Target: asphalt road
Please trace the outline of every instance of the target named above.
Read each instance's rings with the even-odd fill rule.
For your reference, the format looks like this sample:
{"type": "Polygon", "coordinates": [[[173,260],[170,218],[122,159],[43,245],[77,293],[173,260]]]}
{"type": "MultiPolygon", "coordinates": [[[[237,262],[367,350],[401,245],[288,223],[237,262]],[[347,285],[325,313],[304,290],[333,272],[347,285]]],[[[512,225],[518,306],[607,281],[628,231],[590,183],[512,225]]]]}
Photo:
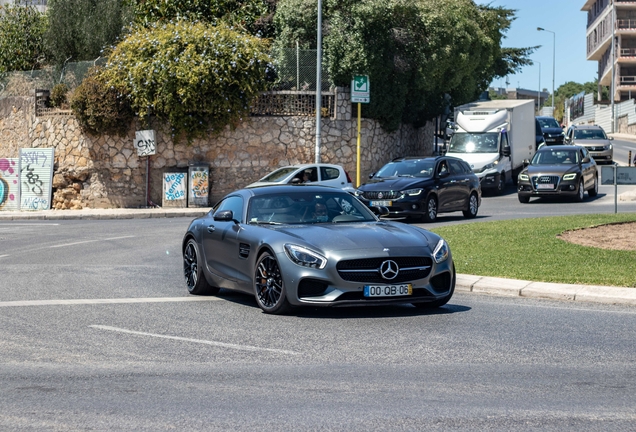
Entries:
{"type": "MultiPolygon", "coordinates": [[[[634,430],[636,426],[636,348],[633,336],[636,320],[635,308],[457,294],[447,306],[432,314],[408,306],[342,309],[300,309],[290,316],[263,315],[252,297],[223,291],[219,297],[188,297],[181,274],[180,239],[188,223],[187,218],[84,221],[0,222],[0,430],[393,430],[554,430],[634,430]]],[[[506,195],[496,199],[516,201],[516,196],[506,195]]]]}

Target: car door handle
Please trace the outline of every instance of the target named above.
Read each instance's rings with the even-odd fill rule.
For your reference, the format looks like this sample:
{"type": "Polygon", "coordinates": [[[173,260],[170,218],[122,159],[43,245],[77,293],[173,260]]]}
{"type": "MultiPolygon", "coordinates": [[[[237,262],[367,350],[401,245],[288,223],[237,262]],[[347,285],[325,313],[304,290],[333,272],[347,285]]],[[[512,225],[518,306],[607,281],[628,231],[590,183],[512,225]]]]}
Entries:
{"type": "Polygon", "coordinates": [[[207,230],[210,234],[211,233],[215,231],[215,226],[211,225],[210,224],[207,228],[207,230]]]}

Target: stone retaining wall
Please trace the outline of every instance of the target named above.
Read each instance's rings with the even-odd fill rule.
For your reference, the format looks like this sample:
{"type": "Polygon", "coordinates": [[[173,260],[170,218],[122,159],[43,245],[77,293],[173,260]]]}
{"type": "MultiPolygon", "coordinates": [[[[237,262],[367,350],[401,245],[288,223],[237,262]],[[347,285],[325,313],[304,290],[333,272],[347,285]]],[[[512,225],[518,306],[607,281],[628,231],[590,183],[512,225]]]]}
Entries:
{"type": "MultiPolygon", "coordinates": [[[[73,115],[35,116],[33,98],[7,98],[0,101],[0,157],[18,157],[20,148],[55,148],[55,158],[52,207],[61,209],[129,207],[146,207],[146,158],[138,157],[133,145],[136,130],[143,128],[134,123],[126,136],[93,136],[83,133],[73,115]]],[[[157,153],[149,158],[150,200],[160,205],[162,201],[162,177],[164,172],[185,171],[190,163],[206,163],[210,165],[210,205],[225,194],[257,180],[277,167],[293,164],[314,162],[315,138],[315,117],[250,117],[234,130],[227,130],[218,137],[194,141],[191,145],[176,143],[155,124],[157,153]]],[[[392,133],[385,133],[375,120],[362,119],[361,140],[361,181],[393,157],[432,154],[434,128],[432,122],[420,129],[404,126],[392,133]]],[[[356,174],[356,159],[357,121],[352,117],[348,93],[339,92],[335,119],[323,118],[321,154],[321,162],[339,164],[345,167],[355,184],[356,174]]]]}

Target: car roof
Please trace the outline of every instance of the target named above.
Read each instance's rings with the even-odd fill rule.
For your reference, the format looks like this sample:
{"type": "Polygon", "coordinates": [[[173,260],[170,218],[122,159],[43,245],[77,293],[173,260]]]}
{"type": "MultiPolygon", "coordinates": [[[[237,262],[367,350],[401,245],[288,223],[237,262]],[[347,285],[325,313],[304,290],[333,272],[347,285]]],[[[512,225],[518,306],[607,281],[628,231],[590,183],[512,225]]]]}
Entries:
{"type": "Polygon", "coordinates": [[[548,146],[543,146],[538,149],[537,152],[552,151],[576,150],[578,150],[582,148],[581,146],[577,145],[546,145],[548,146]]]}
{"type": "Polygon", "coordinates": [[[462,161],[462,159],[450,156],[406,156],[404,157],[400,157],[392,159],[390,162],[395,162],[413,160],[421,160],[436,161],[442,159],[453,159],[462,161]]]}
{"type": "Polygon", "coordinates": [[[309,163],[307,164],[298,164],[283,166],[280,167],[275,169],[274,171],[285,168],[292,168],[303,169],[312,167],[316,166],[323,167],[327,167],[342,168],[342,166],[336,164],[318,163],[309,163]]]}
{"type": "Polygon", "coordinates": [[[603,128],[601,126],[597,125],[572,125],[573,128],[580,129],[598,129],[603,130],[603,128]]]}
{"type": "Polygon", "coordinates": [[[550,116],[536,116],[536,119],[553,119],[557,120],[554,117],[550,116]]]}
{"type": "Polygon", "coordinates": [[[240,192],[240,193],[254,196],[271,194],[273,193],[282,195],[297,192],[315,193],[328,192],[340,192],[344,194],[349,193],[339,188],[322,185],[317,185],[298,183],[300,184],[277,184],[258,186],[248,188],[240,189],[234,192],[240,192]]]}

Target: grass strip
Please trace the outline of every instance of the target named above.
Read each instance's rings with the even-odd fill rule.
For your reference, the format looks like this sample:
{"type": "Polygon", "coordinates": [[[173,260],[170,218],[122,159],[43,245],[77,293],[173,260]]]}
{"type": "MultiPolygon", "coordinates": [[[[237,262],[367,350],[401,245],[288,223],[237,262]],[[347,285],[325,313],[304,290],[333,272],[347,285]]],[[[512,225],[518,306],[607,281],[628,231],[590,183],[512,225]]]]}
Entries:
{"type": "Polygon", "coordinates": [[[557,283],[636,287],[636,251],[609,250],[572,244],[556,237],[565,231],[619,222],[636,221],[636,214],[631,213],[623,214],[597,214],[509,220],[452,225],[430,229],[445,238],[451,249],[458,273],[557,283]]]}

